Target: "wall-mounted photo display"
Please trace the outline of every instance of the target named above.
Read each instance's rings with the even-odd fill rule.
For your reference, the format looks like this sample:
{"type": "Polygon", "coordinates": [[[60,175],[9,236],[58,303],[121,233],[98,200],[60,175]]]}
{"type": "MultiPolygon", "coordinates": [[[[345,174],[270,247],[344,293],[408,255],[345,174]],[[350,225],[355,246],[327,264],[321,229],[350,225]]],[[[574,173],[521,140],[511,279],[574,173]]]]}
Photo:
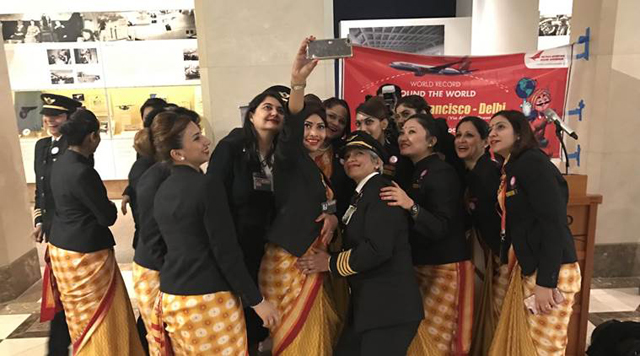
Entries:
{"type": "Polygon", "coordinates": [[[159,10],[111,12],[44,13],[39,16],[32,14],[14,14],[0,15],[0,21],[2,25],[2,35],[6,43],[41,43],[56,42],[135,41],[177,39],[196,39],[195,17],[193,8],[183,10],[159,10]]]}
{"type": "Polygon", "coordinates": [[[198,61],[194,61],[190,63],[189,62],[185,62],[184,72],[185,78],[185,80],[193,80],[200,79],[200,70],[198,61]]]}
{"type": "Polygon", "coordinates": [[[51,70],[50,72],[50,76],[51,84],[57,85],[70,84],[74,84],[74,75],[72,70],[51,70]]]}
{"type": "Polygon", "coordinates": [[[185,48],[183,51],[183,60],[186,61],[198,61],[199,59],[197,48],[185,48]]]}
{"type": "Polygon", "coordinates": [[[97,48],[78,48],[74,50],[75,64],[98,64],[99,62],[97,48]]]}
{"type": "Polygon", "coordinates": [[[47,59],[49,65],[70,65],[74,63],[72,63],[71,50],[69,49],[47,49],[47,59]]]}
{"type": "Polygon", "coordinates": [[[77,79],[78,83],[92,83],[99,82],[101,79],[101,75],[102,77],[101,71],[97,70],[87,70],[89,71],[82,70],[78,70],[77,73],[77,79]]]}

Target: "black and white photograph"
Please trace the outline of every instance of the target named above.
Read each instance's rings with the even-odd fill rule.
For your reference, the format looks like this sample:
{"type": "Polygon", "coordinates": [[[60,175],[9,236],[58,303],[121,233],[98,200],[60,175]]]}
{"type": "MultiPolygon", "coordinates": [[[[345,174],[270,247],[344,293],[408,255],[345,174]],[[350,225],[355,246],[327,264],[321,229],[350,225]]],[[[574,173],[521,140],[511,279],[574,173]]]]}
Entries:
{"type": "Polygon", "coordinates": [[[71,51],[70,49],[48,49],[47,51],[48,65],[68,65],[72,64],[71,51]]]}
{"type": "Polygon", "coordinates": [[[571,16],[567,15],[555,15],[553,16],[541,16],[539,23],[539,36],[566,36],[570,34],[570,24],[571,16]]]}
{"type": "Polygon", "coordinates": [[[74,50],[75,64],[97,64],[99,63],[97,51],[97,48],[78,48],[74,50]]]}
{"type": "Polygon", "coordinates": [[[51,70],[50,73],[51,84],[57,85],[64,84],[74,84],[74,80],[73,71],[71,70],[51,70]]]}
{"type": "Polygon", "coordinates": [[[183,51],[183,60],[186,61],[198,61],[199,59],[197,48],[185,48],[183,51]]]}
{"type": "Polygon", "coordinates": [[[199,66],[198,62],[193,61],[195,62],[189,63],[190,62],[185,62],[184,72],[185,76],[185,80],[193,80],[200,79],[200,75],[199,66]]]}
{"type": "Polygon", "coordinates": [[[374,27],[350,28],[348,35],[354,45],[358,45],[394,51],[427,55],[440,55],[444,54],[444,25],[418,25],[414,26],[396,26],[374,27]]]}
{"type": "Polygon", "coordinates": [[[93,83],[101,80],[101,74],[97,71],[78,71],[77,74],[77,82],[80,83],[93,83]]]}
{"type": "Polygon", "coordinates": [[[180,39],[196,39],[195,17],[193,8],[182,10],[159,10],[115,12],[99,12],[45,13],[39,16],[31,14],[6,14],[0,15],[0,21],[2,25],[2,36],[7,43],[39,43],[60,42],[133,41],[180,39]]]}

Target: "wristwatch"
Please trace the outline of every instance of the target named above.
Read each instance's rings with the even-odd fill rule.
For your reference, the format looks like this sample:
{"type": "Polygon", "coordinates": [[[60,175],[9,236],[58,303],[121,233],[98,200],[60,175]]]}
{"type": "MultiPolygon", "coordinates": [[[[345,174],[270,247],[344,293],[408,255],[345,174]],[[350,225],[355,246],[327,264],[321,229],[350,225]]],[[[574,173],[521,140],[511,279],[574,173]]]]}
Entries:
{"type": "Polygon", "coordinates": [[[306,88],[306,83],[298,84],[291,83],[291,90],[302,90],[306,88]]]}
{"type": "Polygon", "coordinates": [[[417,204],[415,204],[411,206],[409,210],[411,217],[415,219],[418,216],[419,212],[419,205],[417,204]]]}

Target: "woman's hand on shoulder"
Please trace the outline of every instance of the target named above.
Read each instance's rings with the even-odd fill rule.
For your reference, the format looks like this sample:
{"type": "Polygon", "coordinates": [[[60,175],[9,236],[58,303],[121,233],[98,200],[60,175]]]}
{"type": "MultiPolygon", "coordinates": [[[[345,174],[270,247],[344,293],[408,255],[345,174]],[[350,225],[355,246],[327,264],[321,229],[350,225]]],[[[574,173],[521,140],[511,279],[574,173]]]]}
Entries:
{"type": "Polygon", "coordinates": [[[392,182],[394,186],[383,187],[380,192],[380,198],[385,201],[387,201],[388,206],[399,206],[405,210],[409,210],[415,203],[407,194],[396,182],[392,182]]]}

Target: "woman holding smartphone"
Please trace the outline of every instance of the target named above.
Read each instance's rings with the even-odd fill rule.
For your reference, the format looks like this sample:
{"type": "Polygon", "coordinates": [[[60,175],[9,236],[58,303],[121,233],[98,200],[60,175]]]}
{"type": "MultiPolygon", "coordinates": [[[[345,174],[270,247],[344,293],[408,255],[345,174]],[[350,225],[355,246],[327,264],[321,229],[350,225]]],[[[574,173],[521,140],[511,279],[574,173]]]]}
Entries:
{"type": "Polygon", "coordinates": [[[507,257],[511,273],[509,286],[489,355],[563,355],[567,345],[567,330],[572,311],[575,295],[581,289],[581,277],[573,239],[567,221],[568,186],[565,180],[547,156],[538,148],[538,144],[524,115],[517,111],[502,111],[495,114],[490,121],[489,143],[494,153],[504,158],[498,200],[501,212],[501,254],[504,263],[507,257]],[[509,320],[526,320],[526,327],[518,329],[509,320]],[[513,349],[513,345],[521,345],[522,349],[513,349]],[[529,311],[525,311],[524,303],[529,311]]]}
{"type": "Polygon", "coordinates": [[[321,106],[307,105],[304,110],[287,118],[277,144],[274,162],[274,182],[276,217],[267,236],[267,243],[259,274],[260,287],[267,300],[275,304],[282,315],[282,323],[270,330],[273,341],[272,355],[309,355],[327,356],[332,354],[338,323],[338,317],[325,284],[327,273],[304,274],[295,266],[298,258],[311,253],[312,247],[325,251],[338,224],[336,216],[336,202],[329,180],[315,163],[314,159],[325,139],[326,133],[326,115],[321,106]]]}

